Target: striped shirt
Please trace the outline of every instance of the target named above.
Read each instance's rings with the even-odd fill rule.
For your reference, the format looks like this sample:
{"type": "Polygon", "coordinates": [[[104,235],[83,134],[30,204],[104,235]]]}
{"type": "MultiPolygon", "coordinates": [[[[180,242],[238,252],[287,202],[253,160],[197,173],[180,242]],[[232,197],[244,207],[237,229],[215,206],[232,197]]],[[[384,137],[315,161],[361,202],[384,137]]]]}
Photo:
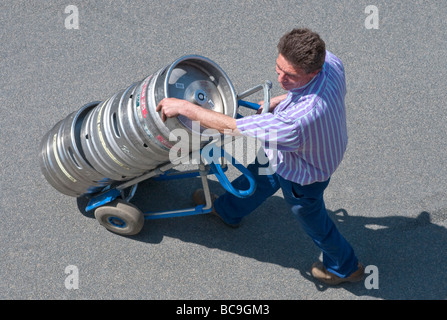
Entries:
{"type": "Polygon", "coordinates": [[[237,119],[237,127],[242,135],[256,138],[262,141],[272,169],[283,178],[302,185],[306,185],[319,181],[326,181],[334,172],[342,160],[348,142],[344,99],[346,94],[346,87],[343,63],[334,55],[327,50],[324,65],[322,69],[309,83],[302,87],[290,90],[286,98],[275,108],[273,113],[254,115],[237,119]]]}

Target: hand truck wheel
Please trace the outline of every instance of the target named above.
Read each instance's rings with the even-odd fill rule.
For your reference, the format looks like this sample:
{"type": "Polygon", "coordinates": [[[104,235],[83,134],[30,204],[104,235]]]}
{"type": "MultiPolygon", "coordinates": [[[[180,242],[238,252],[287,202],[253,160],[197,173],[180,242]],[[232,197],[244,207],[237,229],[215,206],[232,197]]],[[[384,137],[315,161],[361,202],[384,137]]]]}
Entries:
{"type": "Polygon", "coordinates": [[[121,199],[117,199],[108,204],[100,207],[95,210],[95,217],[101,225],[110,231],[124,236],[134,235],[140,232],[144,224],[144,217],[142,212],[135,206],[121,199]]]}

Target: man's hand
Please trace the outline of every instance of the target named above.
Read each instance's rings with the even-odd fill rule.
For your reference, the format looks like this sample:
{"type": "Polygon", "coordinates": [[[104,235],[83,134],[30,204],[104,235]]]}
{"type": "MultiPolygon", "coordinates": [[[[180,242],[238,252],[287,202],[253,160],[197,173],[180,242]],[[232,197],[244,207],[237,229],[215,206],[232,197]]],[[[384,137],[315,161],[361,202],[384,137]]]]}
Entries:
{"type": "Polygon", "coordinates": [[[161,111],[161,117],[163,122],[164,122],[169,118],[176,117],[184,112],[185,108],[189,108],[187,104],[194,106],[193,104],[185,100],[182,100],[174,98],[163,98],[165,99],[161,100],[156,109],[157,112],[161,111]]]}
{"type": "MultiPolygon", "coordinates": [[[[279,96],[275,97],[270,100],[270,105],[269,112],[273,112],[277,105],[285,99],[286,99],[287,95],[288,94],[286,94],[279,96]]],[[[257,103],[261,106],[257,111],[256,114],[261,114],[263,110],[264,101],[261,101],[257,103]]]]}
{"type": "Polygon", "coordinates": [[[194,121],[198,121],[203,127],[215,129],[222,133],[230,134],[228,132],[234,134],[238,134],[239,132],[236,125],[236,120],[233,118],[224,114],[203,108],[186,100],[184,100],[173,98],[166,98],[161,100],[156,109],[157,112],[161,112],[162,121],[166,121],[166,119],[182,115],[194,121]]]}

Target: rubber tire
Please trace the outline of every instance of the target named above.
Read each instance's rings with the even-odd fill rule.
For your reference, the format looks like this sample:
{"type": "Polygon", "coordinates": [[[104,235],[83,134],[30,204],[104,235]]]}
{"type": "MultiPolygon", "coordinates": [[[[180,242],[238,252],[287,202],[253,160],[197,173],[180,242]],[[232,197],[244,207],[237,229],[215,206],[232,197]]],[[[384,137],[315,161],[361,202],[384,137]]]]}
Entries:
{"type": "Polygon", "coordinates": [[[120,199],[117,199],[107,205],[99,207],[96,209],[94,214],[99,223],[108,230],[117,234],[127,236],[134,235],[139,233],[143,227],[144,223],[144,217],[142,212],[135,206],[120,199]],[[126,224],[123,226],[119,226],[111,222],[110,218],[117,218],[126,224]]]}

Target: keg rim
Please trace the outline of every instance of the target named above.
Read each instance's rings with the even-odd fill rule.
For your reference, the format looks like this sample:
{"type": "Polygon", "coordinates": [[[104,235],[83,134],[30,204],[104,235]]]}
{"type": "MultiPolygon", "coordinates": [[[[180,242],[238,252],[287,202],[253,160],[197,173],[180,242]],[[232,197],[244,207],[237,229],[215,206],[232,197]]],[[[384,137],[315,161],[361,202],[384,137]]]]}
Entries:
{"type": "Polygon", "coordinates": [[[182,62],[189,60],[195,60],[202,61],[209,64],[217,70],[223,77],[228,85],[232,95],[233,99],[233,111],[230,117],[236,118],[238,110],[237,99],[237,94],[235,89],[229,77],[219,65],[215,62],[210,59],[200,55],[192,54],[188,54],[190,55],[185,55],[179,58],[170,64],[165,76],[164,81],[164,94],[167,99],[168,97],[169,87],[169,80],[171,76],[172,71],[182,62]]]}

